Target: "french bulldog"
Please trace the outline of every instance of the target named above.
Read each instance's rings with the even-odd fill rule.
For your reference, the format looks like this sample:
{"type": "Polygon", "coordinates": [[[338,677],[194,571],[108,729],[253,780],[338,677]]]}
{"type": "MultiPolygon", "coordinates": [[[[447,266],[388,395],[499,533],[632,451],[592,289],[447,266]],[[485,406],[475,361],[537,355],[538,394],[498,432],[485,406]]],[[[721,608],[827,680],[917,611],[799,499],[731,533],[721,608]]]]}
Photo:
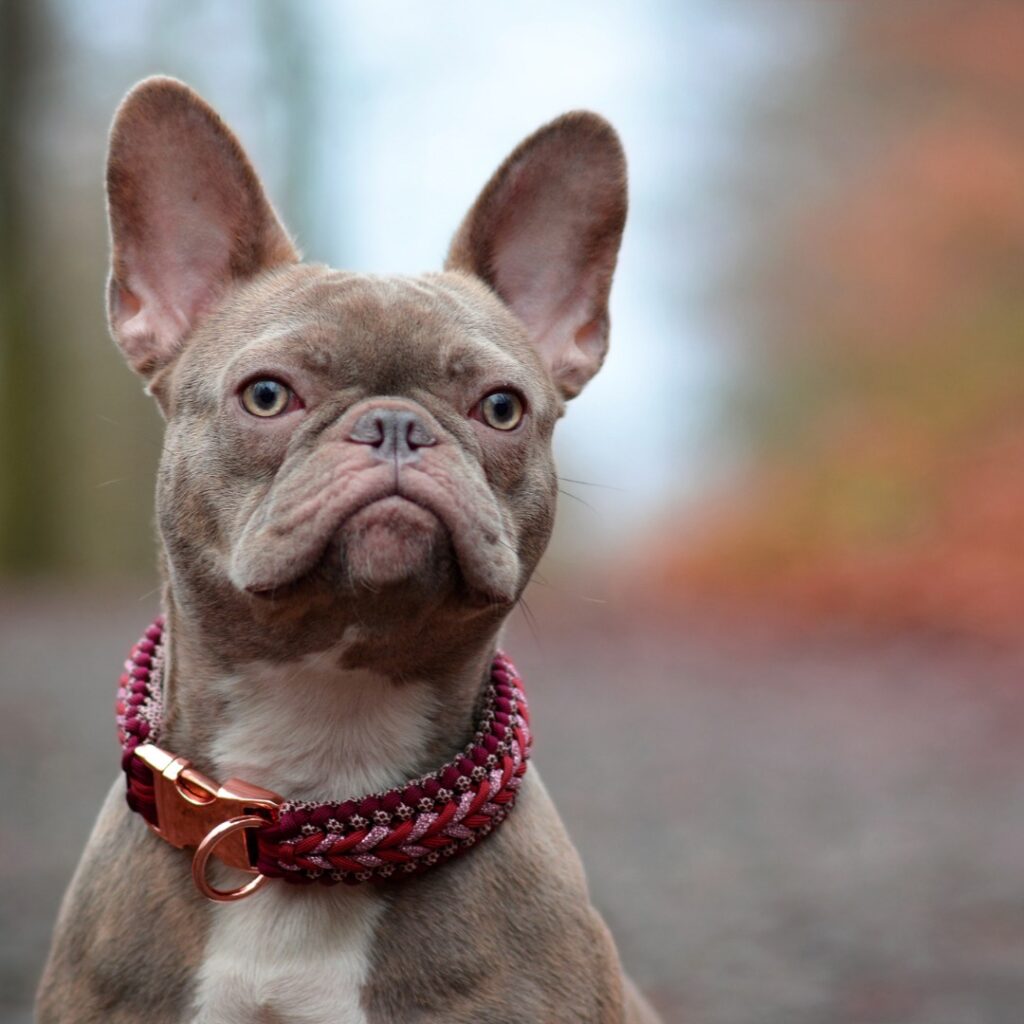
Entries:
{"type": "MultiPolygon", "coordinates": [[[[414,277],[364,275],[303,262],[236,138],[204,100],[177,80],[157,76],[139,83],[124,99],[111,128],[107,180],[112,259],[107,304],[112,335],[167,422],[155,496],[165,614],[162,745],[212,779],[236,777],[298,802],[382,792],[423,775],[462,749],[473,734],[503,623],[523,591],[549,539],[557,501],[551,434],[566,405],[601,367],[609,340],[608,296],[627,209],[625,157],[614,129],[593,112],[566,113],[520,143],[488,182],[454,236],[443,271],[414,277]]],[[[246,899],[211,903],[192,885],[189,854],[162,839],[126,806],[120,780],[107,798],[62,906],[37,1002],[39,1022],[282,1024],[418,1022],[640,1022],[656,1018],[624,974],[607,928],[591,904],[580,860],[534,767],[520,777],[513,810],[484,842],[413,876],[343,885],[295,885],[275,877],[246,899]]],[[[230,884],[232,869],[211,864],[216,885],[230,884]]]]}

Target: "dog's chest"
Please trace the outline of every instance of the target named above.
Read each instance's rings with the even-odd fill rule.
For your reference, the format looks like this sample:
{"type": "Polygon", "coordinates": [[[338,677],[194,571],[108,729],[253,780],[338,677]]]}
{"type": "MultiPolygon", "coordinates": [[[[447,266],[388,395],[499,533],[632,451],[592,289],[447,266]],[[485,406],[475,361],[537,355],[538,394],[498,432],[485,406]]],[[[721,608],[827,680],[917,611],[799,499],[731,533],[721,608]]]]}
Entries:
{"type": "Polygon", "coordinates": [[[337,1024],[364,1024],[366,1019],[361,1006],[361,992],[369,974],[374,933],[384,909],[380,899],[372,892],[339,887],[314,891],[277,885],[267,887],[251,899],[212,908],[213,917],[197,988],[197,1024],[322,1024],[328,1020],[337,1024]]]}
{"type": "MultiPolygon", "coordinates": [[[[413,682],[396,686],[369,673],[338,672],[334,657],[317,655],[281,665],[256,664],[218,684],[217,689],[231,710],[214,747],[214,760],[221,777],[235,775],[296,799],[344,799],[387,788],[408,776],[427,744],[435,696],[425,685],[413,682]]],[[[327,1021],[355,1024],[366,1021],[359,1001],[370,970],[374,937],[385,907],[375,890],[366,887],[292,887],[276,881],[246,900],[210,907],[211,923],[197,986],[196,1020],[202,1024],[303,1024],[327,1021]]]]}

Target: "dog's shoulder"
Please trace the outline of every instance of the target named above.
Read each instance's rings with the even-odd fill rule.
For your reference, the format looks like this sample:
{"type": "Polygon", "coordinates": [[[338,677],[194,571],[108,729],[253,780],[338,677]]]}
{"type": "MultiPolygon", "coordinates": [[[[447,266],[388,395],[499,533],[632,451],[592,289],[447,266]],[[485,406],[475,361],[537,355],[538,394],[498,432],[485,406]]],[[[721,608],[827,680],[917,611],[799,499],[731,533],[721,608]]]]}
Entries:
{"type": "Polygon", "coordinates": [[[617,953],[607,929],[590,903],[583,867],[537,771],[527,773],[513,814],[496,834],[442,871],[430,873],[403,891],[383,918],[377,937],[374,969],[363,996],[372,1020],[412,1020],[458,1022],[530,1020],[616,1022],[624,1020],[622,979],[617,953]]]}
{"type": "Polygon", "coordinates": [[[107,795],[81,861],[62,904],[50,954],[40,983],[37,1010],[38,1024],[137,1021],[144,1018],[149,1024],[170,1024],[186,1018],[195,977],[205,940],[208,916],[189,879],[188,861],[165,843],[156,842],[124,802],[124,780],[119,776],[107,795]]]}

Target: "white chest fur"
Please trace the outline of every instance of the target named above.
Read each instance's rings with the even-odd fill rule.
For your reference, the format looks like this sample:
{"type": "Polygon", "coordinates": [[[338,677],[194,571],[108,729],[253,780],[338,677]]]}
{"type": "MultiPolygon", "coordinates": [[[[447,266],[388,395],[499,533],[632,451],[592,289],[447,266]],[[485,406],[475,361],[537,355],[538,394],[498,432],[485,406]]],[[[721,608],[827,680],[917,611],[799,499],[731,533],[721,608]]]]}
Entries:
{"type": "MultiPolygon", "coordinates": [[[[436,700],[426,684],[411,682],[396,685],[372,673],[340,671],[333,652],[282,664],[254,664],[216,684],[229,709],[228,720],[219,731],[213,755],[220,778],[236,775],[295,799],[343,799],[387,788],[408,776],[423,753],[436,700]]],[[[197,987],[196,1024],[361,1024],[365,1019],[359,998],[368,974],[375,931],[384,908],[374,890],[358,887],[296,887],[274,882],[247,900],[211,907],[212,922],[197,987]]]]}
{"type": "Polygon", "coordinates": [[[249,899],[211,908],[213,918],[197,990],[197,1024],[364,1024],[365,1018],[359,999],[368,975],[373,937],[383,906],[377,896],[368,890],[343,887],[324,889],[293,888],[283,883],[266,887],[249,899]]]}

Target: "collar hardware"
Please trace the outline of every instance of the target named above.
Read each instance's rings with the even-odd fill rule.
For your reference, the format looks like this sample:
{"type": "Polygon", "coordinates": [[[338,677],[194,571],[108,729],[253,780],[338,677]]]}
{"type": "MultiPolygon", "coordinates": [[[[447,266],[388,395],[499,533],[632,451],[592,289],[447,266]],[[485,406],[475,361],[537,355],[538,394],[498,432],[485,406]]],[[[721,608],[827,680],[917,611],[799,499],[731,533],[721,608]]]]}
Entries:
{"type": "MultiPolygon", "coordinates": [[[[176,756],[153,744],[145,743],[135,747],[134,755],[152,771],[156,821],[148,823],[153,832],[177,848],[198,848],[217,827],[232,819],[257,816],[265,823],[275,823],[283,798],[274,792],[233,777],[221,785],[192,767],[186,758],[176,756]]],[[[238,829],[224,836],[211,850],[212,854],[228,866],[256,874],[257,848],[248,839],[249,829],[238,829]]]]}
{"type": "Polygon", "coordinates": [[[260,873],[253,867],[253,877],[246,883],[233,889],[218,889],[209,882],[206,869],[209,858],[223,840],[243,834],[249,836],[249,829],[262,828],[266,821],[260,814],[250,814],[231,818],[217,825],[205,836],[196,849],[192,863],[192,872],[193,880],[199,892],[210,900],[217,902],[232,902],[243,898],[255,892],[270,880],[268,876],[260,873]]]}

